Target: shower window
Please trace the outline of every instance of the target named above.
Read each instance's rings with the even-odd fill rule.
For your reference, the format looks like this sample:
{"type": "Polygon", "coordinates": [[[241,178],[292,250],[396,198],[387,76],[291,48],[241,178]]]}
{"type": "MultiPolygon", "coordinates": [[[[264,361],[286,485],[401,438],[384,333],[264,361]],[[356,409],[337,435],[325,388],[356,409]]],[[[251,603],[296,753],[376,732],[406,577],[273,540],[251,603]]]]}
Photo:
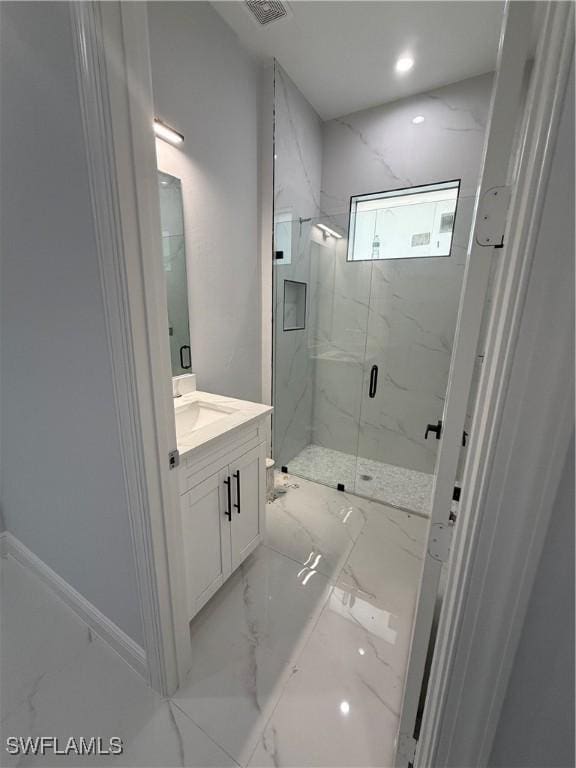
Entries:
{"type": "Polygon", "coordinates": [[[348,261],[360,261],[384,259],[397,259],[450,256],[453,236],[455,216],[460,184],[459,180],[370,194],[351,196],[348,241],[348,261]]]}

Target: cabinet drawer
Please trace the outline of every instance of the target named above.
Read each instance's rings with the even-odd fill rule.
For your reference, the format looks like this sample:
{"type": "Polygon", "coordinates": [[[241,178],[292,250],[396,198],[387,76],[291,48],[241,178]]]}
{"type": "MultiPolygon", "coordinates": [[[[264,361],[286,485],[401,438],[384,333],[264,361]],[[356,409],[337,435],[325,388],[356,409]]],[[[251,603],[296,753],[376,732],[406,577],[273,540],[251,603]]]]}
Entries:
{"type": "Polygon", "coordinates": [[[178,470],[179,488],[179,493],[184,494],[211,475],[227,466],[249,450],[257,446],[261,441],[261,436],[257,424],[250,429],[242,430],[236,438],[228,438],[223,445],[215,447],[211,450],[199,451],[197,455],[192,455],[184,460],[178,470]]]}

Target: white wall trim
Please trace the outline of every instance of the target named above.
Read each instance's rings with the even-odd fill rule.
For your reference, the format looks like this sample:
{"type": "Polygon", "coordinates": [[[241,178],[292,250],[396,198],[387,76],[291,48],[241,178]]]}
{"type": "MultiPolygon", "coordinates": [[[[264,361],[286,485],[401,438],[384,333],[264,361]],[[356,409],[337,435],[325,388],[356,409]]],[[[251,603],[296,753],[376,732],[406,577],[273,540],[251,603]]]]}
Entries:
{"type": "MultiPolygon", "coordinates": [[[[516,187],[509,214],[503,267],[493,305],[495,309],[488,334],[484,369],[479,389],[463,481],[463,494],[415,766],[486,766],[518,642],[565,455],[573,427],[573,363],[565,349],[572,346],[570,324],[557,322],[553,340],[536,337],[534,309],[550,304],[544,279],[535,284],[539,295],[532,295],[531,316],[524,313],[553,149],[574,45],[573,4],[549,3],[542,29],[530,92],[516,187]]],[[[567,277],[548,269],[548,290],[555,279],[560,308],[562,304],[560,293],[567,277]]]]}
{"type": "MultiPolygon", "coordinates": [[[[126,60],[122,3],[75,2],[70,5],[78,83],[110,357],[113,374],[115,403],[141,611],[148,679],[153,688],[163,694],[173,693],[178,684],[171,591],[166,549],[165,510],[173,504],[168,474],[168,446],[175,447],[175,435],[169,436],[168,407],[172,407],[168,339],[152,338],[150,307],[160,313],[163,307],[145,296],[143,256],[153,250],[160,270],[160,229],[157,225],[157,248],[153,237],[145,246],[141,241],[137,206],[136,153],[129,106],[130,96],[130,71],[126,60]],[[165,383],[156,373],[165,369],[167,373],[165,383]]],[[[155,172],[152,119],[149,124],[151,163],[155,172]]],[[[149,46],[146,25],[140,45],[149,46]]],[[[135,9],[146,18],[144,8],[135,9]]]]}
{"type": "Polygon", "coordinates": [[[3,556],[10,555],[33,573],[75,612],[77,616],[105,641],[136,671],[143,676],[147,677],[147,664],[144,649],[135,642],[122,630],[103,614],[88,600],[9,532],[3,532],[0,538],[0,551],[3,556]]]}

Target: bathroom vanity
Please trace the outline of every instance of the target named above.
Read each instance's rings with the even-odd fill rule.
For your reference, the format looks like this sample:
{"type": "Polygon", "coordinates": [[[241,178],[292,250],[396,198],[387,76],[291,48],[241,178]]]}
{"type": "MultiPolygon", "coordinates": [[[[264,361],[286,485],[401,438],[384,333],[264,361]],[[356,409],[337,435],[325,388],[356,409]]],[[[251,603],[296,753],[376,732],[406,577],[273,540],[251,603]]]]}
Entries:
{"type": "Polygon", "coordinates": [[[183,541],[188,619],[193,617],[262,540],[264,532],[264,508],[266,497],[266,421],[273,408],[269,406],[197,391],[175,398],[175,416],[177,443],[180,456],[179,479],[181,525],[183,541]]]}

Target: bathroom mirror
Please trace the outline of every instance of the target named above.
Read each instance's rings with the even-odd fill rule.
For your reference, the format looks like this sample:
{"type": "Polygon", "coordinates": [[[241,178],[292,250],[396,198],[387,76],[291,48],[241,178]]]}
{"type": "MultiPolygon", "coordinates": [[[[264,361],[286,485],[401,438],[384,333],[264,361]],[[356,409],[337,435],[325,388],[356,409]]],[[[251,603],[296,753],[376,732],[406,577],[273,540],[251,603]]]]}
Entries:
{"type": "Polygon", "coordinates": [[[168,313],[168,327],[170,347],[172,375],[176,376],[191,371],[192,366],[190,340],[187,273],[183,213],[182,192],[180,179],[160,171],[158,172],[162,239],[162,257],[166,282],[168,313]]]}

